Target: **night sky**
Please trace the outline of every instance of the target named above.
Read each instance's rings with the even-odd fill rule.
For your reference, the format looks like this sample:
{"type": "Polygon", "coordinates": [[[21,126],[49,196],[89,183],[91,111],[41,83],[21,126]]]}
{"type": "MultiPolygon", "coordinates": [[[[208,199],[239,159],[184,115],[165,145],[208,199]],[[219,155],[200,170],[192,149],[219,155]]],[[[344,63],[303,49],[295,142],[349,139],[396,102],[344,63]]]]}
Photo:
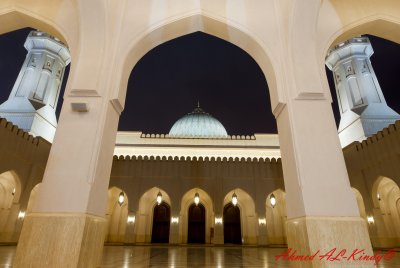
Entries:
{"type": "MultiPolygon", "coordinates": [[[[203,33],[197,32],[165,43],[153,49],[142,58],[134,68],[130,76],[125,107],[120,119],[119,130],[137,130],[146,133],[167,133],[175,121],[193,110],[199,101],[202,108],[220,121],[231,135],[245,135],[257,133],[276,133],[276,123],[271,111],[267,82],[261,70],[253,59],[245,52],[239,48],[223,40],[203,33]]],[[[371,59],[373,66],[389,106],[400,113],[400,46],[392,42],[369,36],[375,52],[371,59]]],[[[0,36],[0,103],[4,102],[8,97],[26,55],[23,44],[30,29],[24,29],[0,36]]],[[[328,69],[327,74],[334,100],[333,106],[338,122],[338,108],[331,73],[328,69]]],[[[62,103],[62,98],[59,99],[58,111],[62,103]]],[[[64,85],[68,75],[68,69],[65,76],[64,85]]]]}

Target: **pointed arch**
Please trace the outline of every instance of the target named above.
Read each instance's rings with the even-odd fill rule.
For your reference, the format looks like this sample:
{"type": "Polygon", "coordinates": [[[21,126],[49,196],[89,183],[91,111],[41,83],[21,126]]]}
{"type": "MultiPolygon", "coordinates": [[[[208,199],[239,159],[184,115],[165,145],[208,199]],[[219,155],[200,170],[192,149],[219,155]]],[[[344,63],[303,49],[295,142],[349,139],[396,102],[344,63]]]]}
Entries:
{"type": "MultiPolygon", "coordinates": [[[[44,16],[39,12],[34,11],[24,8],[14,6],[14,8],[2,10],[0,7],[0,34],[2,34],[16,30],[28,27],[35,29],[38,29],[58,38],[64,43],[70,45],[70,50],[74,48],[78,37],[78,33],[70,30],[72,29],[66,29],[65,24],[67,22],[56,22],[56,21],[44,16]]],[[[66,18],[68,21],[68,27],[74,28],[78,28],[77,22],[70,18],[66,18]]],[[[52,5],[51,9],[52,8],[57,9],[57,5],[52,5]]],[[[47,9],[47,13],[48,15],[51,11],[47,9]]]]}
{"type": "Polygon", "coordinates": [[[241,223],[242,235],[242,244],[257,244],[257,216],[255,210],[255,203],[253,199],[247,192],[240,188],[235,188],[227,193],[224,198],[223,203],[223,207],[232,202],[232,195],[235,193],[237,196],[238,203],[237,204],[240,210],[241,223]]]}
{"type": "Polygon", "coordinates": [[[282,189],[278,189],[267,195],[266,202],[266,218],[267,232],[269,244],[280,245],[287,244],[286,225],[287,218],[286,205],[286,193],[282,189]],[[275,197],[275,205],[272,205],[271,201],[272,197],[275,197]]]}
{"type": "Polygon", "coordinates": [[[374,183],[372,189],[372,198],[375,222],[377,230],[378,242],[378,246],[389,247],[400,246],[400,211],[398,205],[400,201],[400,190],[398,184],[393,180],[384,176],[380,176],[374,183]]]}
{"type": "Polygon", "coordinates": [[[136,214],[135,229],[135,241],[141,243],[150,243],[152,240],[153,215],[155,206],[157,205],[157,194],[160,192],[162,195],[162,202],[165,202],[170,208],[172,207],[171,200],[167,192],[162,189],[158,187],[153,187],[142,194],[139,200],[139,205],[138,210],[136,214]]]}
{"type": "Polygon", "coordinates": [[[15,171],[10,170],[0,174],[0,242],[9,242],[13,240],[12,235],[15,231],[18,214],[20,205],[19,201],[21,193],[21,182],[19,177],[15,171]]]}
{"type": "Polygon", "coordinates": [[[199,193],[200,203],[205,207],[205,243],[210,243],[210,230],[214,225],[214,207],[213,202],[209,194],[203,190],[199,188],[193,188],[185,193],[181,199],[181,203],[179,231],[179,238],[181,243],[186,243],[188,239],[188,215],[190,206],[194,203],[194,198],[196,193],[199,193]]]}
{"type": "Polygon", "coordinates": [[[264,74],[268,83],[269,92],[273,111],[278,106],[280,109],[284,102],[282,93],[278,92],[278,88],[282,83],[283,77],[279,77],[280,73],[275,70],[277,61],[274,57],[269,47],[258,39],[256,34],[224,18],[215,18],[205,12],[197,13],[192,12],[178,18],[171,18],[162,22],[146,32],[136,39],[130,42],[121,54],[119,65],[115,70],[116,81],[120,83],[115,88],[117,89],[113,95],[114,103],[122,110],[124,106],[128,81],[131,71],[138,61],[148,52],[155,47],[161,44],[184,35],[200,31],[222,39],[239,47],[248,53],[257,62],[264,74]]]}
{"type": "Polygon", "coordinates": [[[125,238],[125,234],[127,222],[128,212],[128,197],[124,191],[117,187],[113,187],[108,190],[108,198],[106,216],[108,225],[105,240],[105,242],[120,243],[124,242],[125,238]],[[123,203],[120,202],[120,196],[123,196],[123,203]]]}

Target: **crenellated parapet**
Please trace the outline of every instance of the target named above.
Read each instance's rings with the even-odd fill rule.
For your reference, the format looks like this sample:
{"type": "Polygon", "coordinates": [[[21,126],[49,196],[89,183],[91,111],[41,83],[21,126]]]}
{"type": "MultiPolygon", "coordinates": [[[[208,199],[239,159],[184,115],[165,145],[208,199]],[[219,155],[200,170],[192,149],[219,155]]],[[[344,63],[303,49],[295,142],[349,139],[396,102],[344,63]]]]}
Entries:
{"type": "MultiPolygon", "coordinates": [[[[0,131],[5,130],[9,131],[12,137],[19,137],[26,141],[26,142],[30,143],[35,146],[39,146],[39,144],[43,143],[49,146],[50,149],[51,144],[40,136],[35,137],[28,132],[20,128],[16,125],[11,122],[8,121],[4,118],[0,118],[0,131]]],[[[5,140],[5,137],[1,138],[5,140]]]]}
{"type": "Polygon", "coordinates": [[[361,142],[354,142],[343,149],[343,152],[350,181],[350,184],[357,189],[365,196],[369,195],[369,190],[365,189],[365,185],[373,185],[382,176],[390,178],[400,184],[400,119],[382,130],[361,142]]]}
{"type": "Polygon", "coordinates": [[[262,163],[281,164],[281,158],[249,158],[251,157],[246,158],[242,157],[243,158],[235,157],[236,158],[230,157],[192,157],[188,156],[186,157],[180,156],[182,157],[174,156],[176,157],[168,156],[169,157],[163,156],[138,156],[132,155],[134,156],[124,155],[126,156],[119,155],[121,156],[114,155],[113,160],[116,161],[178,161],[185,162],[183,161],[190,162],[205,162],[209,163],[218,162],[227,162],[236,163],[240,162],[245,163],[262,163]]]}
{"type": "Polygon", "coordinates": [[[387,141],[388,140],[392,140],[396,142],[400,143],[400,120],[398,120],[393,124],[391,124],[375,134],[371,136],[360,142],[354,142],[349,145],[342,150],[345,152],[351,150],[360,151],[367,150],[374,146],[378,146],[379,144],[387,141]]]}
{"type": "Polygon", "coordinates": [[[203,138],[197,137],[199,138],[193,137],[179,137],[171,136],[168,134],[163,134],[145,133],[141,133],[140,138],[151,138],[170,139],[191,139],[210,140],[256,140],[256,136],[254,135],[229,135],[226,137],[211,137],[203,138]]]}

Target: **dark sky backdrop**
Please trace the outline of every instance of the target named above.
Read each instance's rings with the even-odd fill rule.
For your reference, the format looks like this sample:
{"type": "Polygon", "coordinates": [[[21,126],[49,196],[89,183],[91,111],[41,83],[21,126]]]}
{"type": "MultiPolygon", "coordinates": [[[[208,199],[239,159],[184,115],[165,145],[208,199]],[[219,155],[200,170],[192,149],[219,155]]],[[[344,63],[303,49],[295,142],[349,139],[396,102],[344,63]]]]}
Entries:
{"type": "MultiPolygon", "coordinates": [[[[225,41],[203,33],[198,32],[165,43],[153,49],[140,60],[132,72],[129,81],[125,109],[120,119],[119,130],[140,130],[146,133],[167,133],[175,121],[192,110],[199,100],[202,108],[221,121],[227,130],[228,134],[247,134],[276,132],[276,123],[271,111],[267,83],[263,74],[255,61],[245,52],[239,48],[225,41]]],[[[400,46],[394,43],[374,37],[370,37],[375,53],[371,60],[389,106],[400,112],[400,46]]],[[[23,44],[30,29],[24,29],[0,36],[0,102],[4,102],[8,97],[26,55],[23,44]]],[[[333,107],[338,121],[338,108],[331,73],[327,71],[328,79],[330,83],[334,101],[333,107]]],[[[58,111],[61,106],[62,98],[59,99],[58,111]]],[[[64,78],[68,76],[69,67],[64,78]]]]}

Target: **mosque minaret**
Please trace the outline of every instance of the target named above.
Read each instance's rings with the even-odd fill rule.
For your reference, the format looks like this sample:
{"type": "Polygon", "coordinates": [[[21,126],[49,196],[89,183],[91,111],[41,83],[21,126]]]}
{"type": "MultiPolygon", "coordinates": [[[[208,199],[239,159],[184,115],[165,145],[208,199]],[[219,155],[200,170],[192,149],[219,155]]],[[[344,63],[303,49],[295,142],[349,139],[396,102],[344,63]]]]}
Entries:
{"type": "Polygon", "coordinates": [[[400,115],[390,108],[387,104],[376,76],[371,63],[370,58],[374,52],[368,37],[355,37],[334,47],[328,54],[326,61],[326,65],[333,71],[341,118],[338,131],[341,144],[343,148],[354,141],[361,141],[375,134],[379,131],[391,124],[400,119],[400,115]]]}
{"type": "Polygon", "coordinates": [[[68,48],[59,40],[45,33],[37,31],[31,31],[26,40],[24,45],[28,52],[26,57],[8,100],[0,105],[0,116],[6,119],[34,136],[41,136],[52,143],[57,124],[55,111],[56,109],[65,68],[70,62],[70,54],[68,48]]]}

